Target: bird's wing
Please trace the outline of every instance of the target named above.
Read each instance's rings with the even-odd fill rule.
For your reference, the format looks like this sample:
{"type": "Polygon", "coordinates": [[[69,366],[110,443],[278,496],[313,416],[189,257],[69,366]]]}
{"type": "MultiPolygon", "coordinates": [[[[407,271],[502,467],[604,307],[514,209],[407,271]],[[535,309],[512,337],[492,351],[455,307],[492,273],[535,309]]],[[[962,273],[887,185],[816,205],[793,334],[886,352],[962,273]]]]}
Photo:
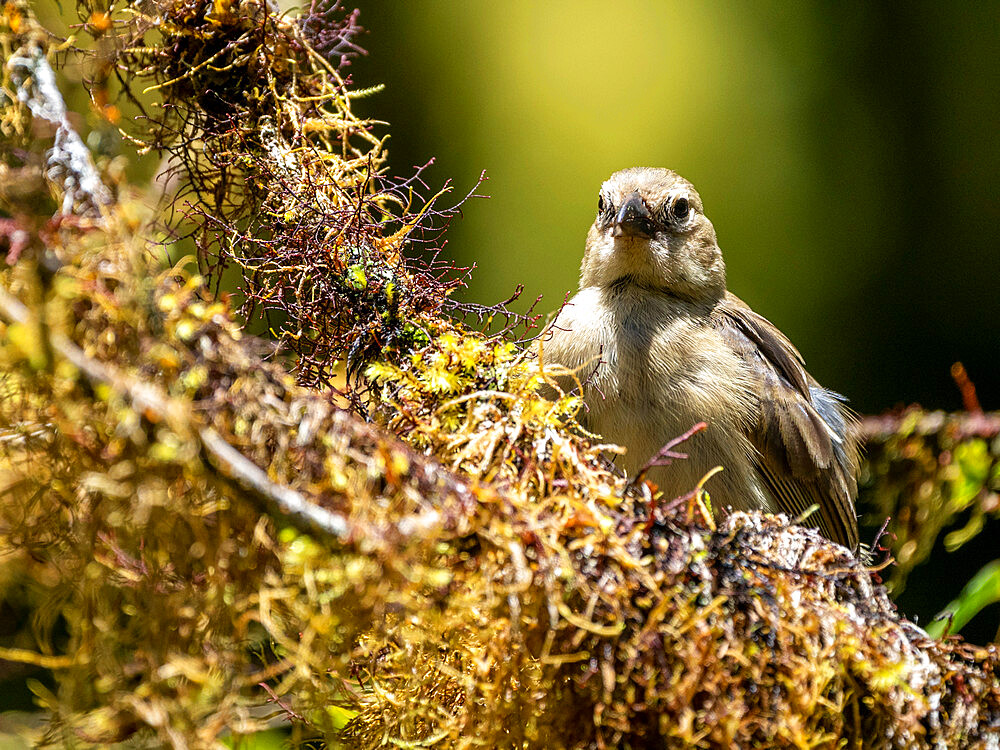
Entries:
{"type": "Polygon", "coordinates": [[[851,429],[853,418],[837,393],[823,389],[806,371],[801,356],[791,343],[778,329],[736,297],[729,293],[716,308],[713,322],[739,355],[747,362],[751,378],[759,379],[754,389],[759,395],[759,412],[747,429],[748,436],[757,449],[756,469],[782,510],[794,518],[801,515],[816,503],[820,509],[808,519],[815,522],[826,536],[852,549],[858,546],[858,534],[854,502],[857,492],[857,444],[851,429]]]}

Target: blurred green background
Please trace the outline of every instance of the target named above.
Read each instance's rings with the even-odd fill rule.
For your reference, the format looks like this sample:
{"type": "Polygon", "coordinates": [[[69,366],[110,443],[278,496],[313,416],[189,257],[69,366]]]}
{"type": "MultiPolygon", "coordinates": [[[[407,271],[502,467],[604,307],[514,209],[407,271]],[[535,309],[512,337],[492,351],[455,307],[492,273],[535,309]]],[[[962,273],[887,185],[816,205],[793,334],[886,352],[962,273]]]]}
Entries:
{"type": "Polygon", "coordinates": [[[997,226],[1000,222],[1000,4],[776,2],[698,4],[647,0],[472,3],[455,0],[358,0],[368,54],[349,69],[357,86],[386,83],[386,91],[357,103],[358,111],[390,122],[390,166],[399,175],[435,156],[427,177],[433,187],[451,177],[462,195],[486,169],[489,200],[471,200],[448,234],[447,254],[478,266],[466,299],[496,301],[524,282],[526,300],[544,293],[543,309],[551,311],[576,284],[585,233],[595,214],[598,186],[613,170],[632,165],[669,166],[698,187],[726,254],[731,289],[791,336],[819,381],[846,394],[856,410],[868,413],[916,400],[929,407],[961,408],[948,368],[963,360],[986,408],[1000,407],[1000,306],[997,226]]]}

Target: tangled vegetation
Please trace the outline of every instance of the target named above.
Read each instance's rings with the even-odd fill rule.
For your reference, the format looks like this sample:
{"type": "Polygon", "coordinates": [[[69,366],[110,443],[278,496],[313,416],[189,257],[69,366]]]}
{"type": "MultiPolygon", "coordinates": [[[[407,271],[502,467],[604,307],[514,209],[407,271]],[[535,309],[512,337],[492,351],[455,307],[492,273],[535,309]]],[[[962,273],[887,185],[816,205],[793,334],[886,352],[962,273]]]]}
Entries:
{"type": "MultiPolygon", "coordinates": [[[[1000,654],[953,639],[938,642],[896,613],[872,571],[850,553],[782,517],[735,513],[716,525],[698,489],[676,500],[625,482],[574,419],[581,403],[573,394],[540,395],[543,383],[556,387],[542,356],[448,316],[462,271],[412,251],[433,241],[447,217],[416,177],[396,181],[384,176],[382,140],[350,111],[352,94],[340,71],[352,52],[356,15],[316,2],[300,17],[277,15],[265,0],[172,0],[80,8],[84,29],[96,38],[90,95],[107,116],[117,95],[144,111],[134,142],[168,156],[166,210],[149,210],[141,193],[112,178],[110,165],[93,165],[69,127],[48,66],[56,47],[23,3],[9,2],[3,10],[3,239],[7,260],[0,287],[0,487],[0,598],[24,623],[0,649],[0,658],[52,676],[32,684],[47,721],[36,739],[52,744],[220,747],[279,725],[292,741],[359,747],[995,747],[1000,738],[1000,654]],[[197,260],[165,262],[163,245],[192,239],[197,260]],[[218,294],[223,271],[240,271],[239,297],[218,294]],[[243,322],[273,330],[278,345],[247,336],[243,322]]],[[[501,307],[470,312],[527,324],[501,307]]]]}
{"type": "Polygon", "coordinates": [[[995,415],[972,412],[966,415],[948,415],[941,412],[927,413],[915,407],[901,413],[866,420],[869,480],[874,486],[871,501],[873,515],[892,519],[888,528],[896,539],[897,552],[892,581],[900,588],[910,571],[927,558],[937,538],[952,526],[944,538],[946,549],[955,550],[979,534],[989,517],[1000,517],[1000,421],[995,415]]]}

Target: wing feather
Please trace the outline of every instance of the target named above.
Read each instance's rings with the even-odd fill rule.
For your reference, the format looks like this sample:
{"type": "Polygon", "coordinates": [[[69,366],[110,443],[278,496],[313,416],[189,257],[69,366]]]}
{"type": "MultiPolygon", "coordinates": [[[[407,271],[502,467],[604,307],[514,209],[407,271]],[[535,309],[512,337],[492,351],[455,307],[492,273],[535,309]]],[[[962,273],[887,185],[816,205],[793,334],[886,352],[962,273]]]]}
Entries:
{"type": "Polygon", "coordinates": [[[715,324],[748,365],[750,377],[756,379],[754,390],[759,396],[759,412],[747,427],[747,434],[757,451],[755,467],[762,481],[781,509],[793,517],[801,516],[813,505],[818,505],[819,511],[805,522],[814,522],[826,536],[853,549],[859,544],[854,504],[857,492],[857,444],[851,430],[852,418],[839,395],[820,387],[806,371],[801,356],[788,339],[766,319],[754,312],[734,295],[728,294],[716,308],[715,324]]]}

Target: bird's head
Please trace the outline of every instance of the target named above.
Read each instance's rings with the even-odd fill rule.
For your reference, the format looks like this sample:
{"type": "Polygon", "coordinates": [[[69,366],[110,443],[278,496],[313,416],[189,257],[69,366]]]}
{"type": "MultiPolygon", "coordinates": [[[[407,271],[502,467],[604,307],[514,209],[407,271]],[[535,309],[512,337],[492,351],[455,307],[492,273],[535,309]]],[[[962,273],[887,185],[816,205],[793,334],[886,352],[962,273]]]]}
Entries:
{"type": "Polygon", "coordinates": [[[594,286],[603,287],[626,281],[695,301],[716,299],[725,292],[725,267],[712,224],[704,213],[700,196],[689,182],[670,170],[658,168],[631,168],[614,173],[602,186],[599,194],[597,215],[588,235],[581,271],[581,288],[594,286]]]}

